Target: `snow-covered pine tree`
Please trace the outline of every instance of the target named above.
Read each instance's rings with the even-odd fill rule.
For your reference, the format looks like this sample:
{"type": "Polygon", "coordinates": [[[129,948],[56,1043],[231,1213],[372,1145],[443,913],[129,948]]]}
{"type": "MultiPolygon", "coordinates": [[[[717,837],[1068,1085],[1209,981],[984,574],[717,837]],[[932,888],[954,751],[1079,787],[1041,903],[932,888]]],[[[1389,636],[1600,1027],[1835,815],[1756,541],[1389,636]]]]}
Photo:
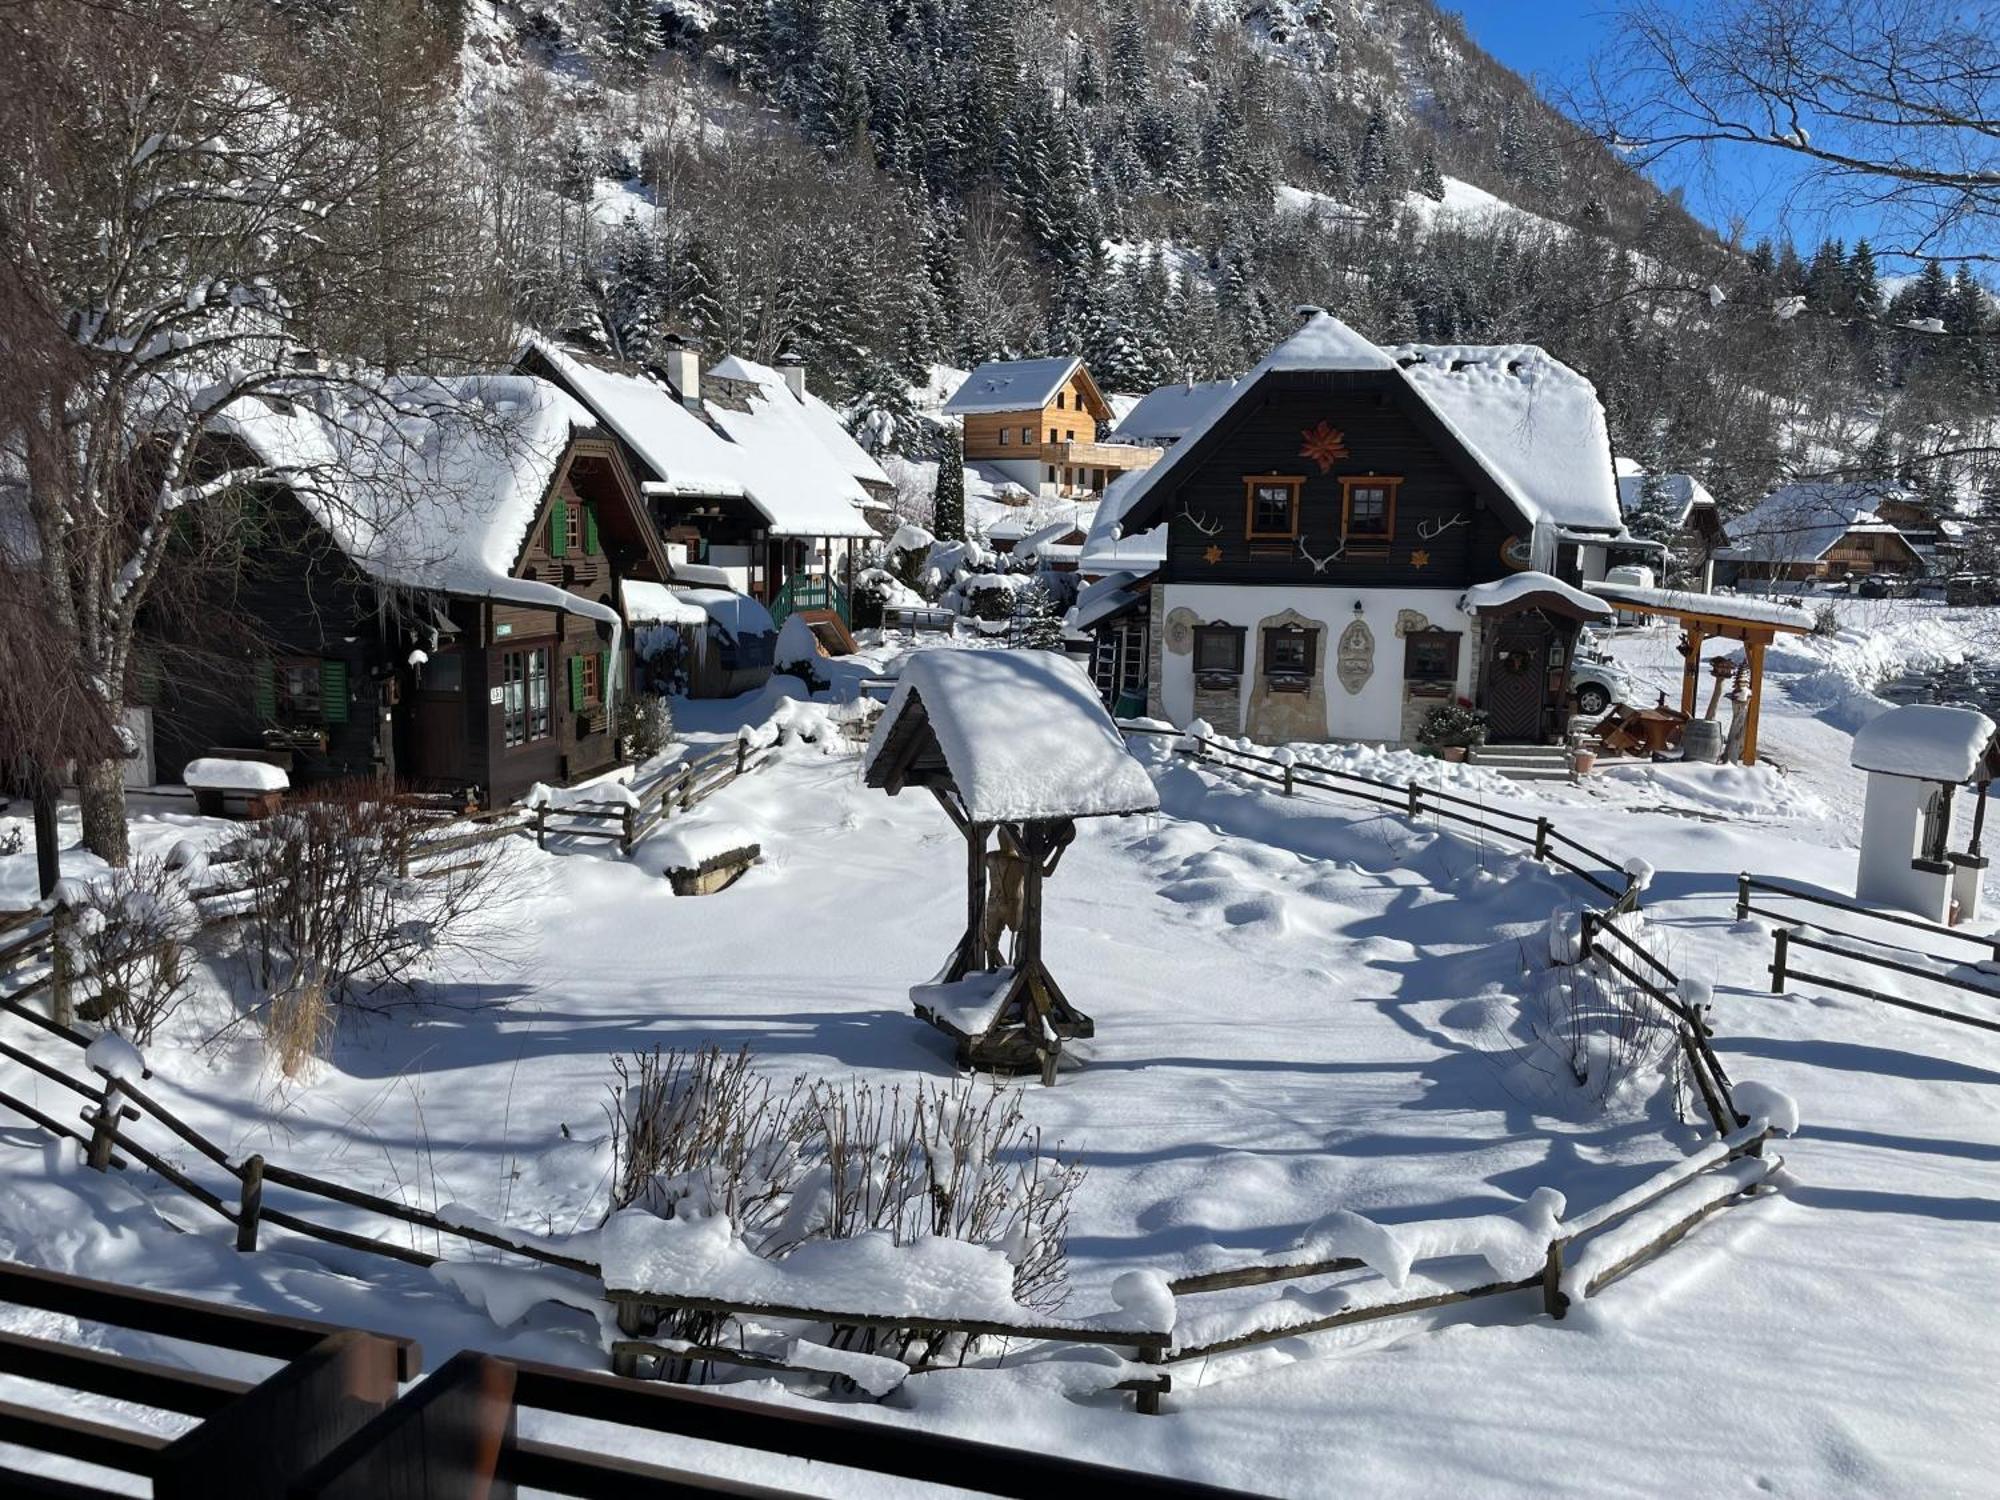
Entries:
{"type": "Polygon", "coordinates": [[[1038,575],[1015,593],[1012,644],[1026,649],[1062,650],[1064,642],[1062,611],[1047,583],[1038,575]]]}
{"type": "Polygon", "coordinates": [[[933,514],[931,530],[942,541],[964,541],[966,536],[963,443],[959,430],[954,425],[947,432],[939,447],[938,469],[933,492],[933,514]]]}
{"type": "Polygon", "coordinates": [[[658,0],[601,0],[598,21],[597,51],[614,76],[631,79],[645,72],[662,44],[658,0]]]}

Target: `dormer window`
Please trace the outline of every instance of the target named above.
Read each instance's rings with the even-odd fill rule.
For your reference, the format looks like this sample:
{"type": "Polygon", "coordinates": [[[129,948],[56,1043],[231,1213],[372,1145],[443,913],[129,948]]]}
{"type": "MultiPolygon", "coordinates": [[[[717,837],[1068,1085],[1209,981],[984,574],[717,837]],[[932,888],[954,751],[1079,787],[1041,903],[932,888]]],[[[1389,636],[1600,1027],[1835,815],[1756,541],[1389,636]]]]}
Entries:
{"type": "Polygon", "coordinates": [[[1387,550],[1394,537],[1396,496],[1402,480],[1396,477],[1370,476],[1343,476],[1342,538],[1349,546],[1367,549],[1387,550]]]}
{"type": "Polygon", "coordinates": [[[1292,540],[1298,535],[1300,500],[1304,476],[1274,475],[1246,477],[1246,537],[1251,540],[1292,540]]]}

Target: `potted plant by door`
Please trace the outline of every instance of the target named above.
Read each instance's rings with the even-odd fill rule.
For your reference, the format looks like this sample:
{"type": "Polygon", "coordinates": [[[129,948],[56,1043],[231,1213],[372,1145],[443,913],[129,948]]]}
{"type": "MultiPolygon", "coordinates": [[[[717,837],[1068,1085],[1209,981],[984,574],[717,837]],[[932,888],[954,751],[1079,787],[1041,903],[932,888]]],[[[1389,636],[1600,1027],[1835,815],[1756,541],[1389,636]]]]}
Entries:
{"type": "Polygon", "coordinates": [[[1470,751],[1485,743],[1487,733],[1486,714],[1462,701],[1439,705],[1430,708],[1420,723],[1417,734],[1417,740],[1447,762],[1463,762],[1470,751]]]}

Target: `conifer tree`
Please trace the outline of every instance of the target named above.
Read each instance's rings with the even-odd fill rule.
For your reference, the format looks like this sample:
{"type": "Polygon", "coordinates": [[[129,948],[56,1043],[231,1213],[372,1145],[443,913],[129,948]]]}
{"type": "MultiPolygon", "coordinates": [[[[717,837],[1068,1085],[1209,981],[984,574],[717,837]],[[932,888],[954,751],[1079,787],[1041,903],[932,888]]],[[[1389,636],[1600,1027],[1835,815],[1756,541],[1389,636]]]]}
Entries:
{"type": "Polygon", "coordinates": [[[943,541],[963,541],[965,537],[965,507],[963,443],[959,430],[954,426],[949,429],[940,447],[937,473],[934,485],[932,533],[943,541]]]}

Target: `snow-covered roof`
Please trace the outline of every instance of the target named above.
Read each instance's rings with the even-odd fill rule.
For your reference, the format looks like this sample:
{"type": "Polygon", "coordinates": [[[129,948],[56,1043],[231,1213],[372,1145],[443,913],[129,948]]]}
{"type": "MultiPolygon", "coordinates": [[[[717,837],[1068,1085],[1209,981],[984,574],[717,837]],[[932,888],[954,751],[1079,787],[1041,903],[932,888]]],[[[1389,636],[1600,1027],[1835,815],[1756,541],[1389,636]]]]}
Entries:
{"type": "MultiPolygon", "coordinates": [[[[1677,527],[1685,526],[1696,508],[1716,509],[1715,497],[1696,478],[1683,472],[1650,476],[1652,487],[1666,504],[1670,523],[1677,527]]],[[[1637,514],[1646,502],[1649,476],[1628,461],[1618,460],[1618,502],[1627,519],[1637,514]]]]}
{"type": "Polygon", "coordinates": [[[1461,595],[1460,608],[1469,614],[1499,611],[1544,595],[1547,601],[1561,605],[1582,618],[1608,620],[1615,614],[1605,603],[1547,573],[1529,570],[1516,573],[1502,579],[1472,585],[1461,595]]]}
{"type": "Polygon", "coordinates": [[[1543,520],[1560,527],[1616,532],[1623,526],[1605,416],[1592,382],[1534,345],[1448,346],[1409,344],[1392,350],[1406,381],[1491,474],[1530,520],[1543,520]]]}
{"type": "Polygon", "coordinates": [[[1111,431],[1110,439],[1115,442],[1142,443],[1170,442],[1178,440],[1215,405],[1226,400],[1237,384],[1233,379],[1200,383],[1189,381],[1160,386],[1142,397],[1111,431]]]}
{"type": "Polygon", "coordinates": [[[1356,371],[1395,374],[1431,410],[1529,522],[1615,535],[1622,527],[1604,412],[1589,381],[1536,346],[1401,346],[1387,351],[1325,311],[1308,308],[1301,327],[1271,350],[1232,390],[1196,417],[1164,459],[1109,490],[1100,512],[1107,527],[1119,527],[1268,373],[1288,371],[1356,371]]]}
{"type": "Polygon", "coordinates": [[[291,399],[242,397],[211,417],[210,430],[239,439],[265,465],[280,472],[302,505],[364,574],[395,587],[497,598],[567,610],[616,623],[616,612],[541,581],[516,578],[511,572],[576,429],[594,427],[590,414],[547,381],[519,375],[470,375],[447,378],[403,377],[348,391],[320,382],[291,399]]]}
{"type": "Polygon", "coordinates": [[[855,440],[833,408],[809,389],[802,396],[793,393],[781,370],[732,355],[714,365],[710,375],[757,384],[768,392],[781,391],[797,408],[818,441],[850,475],[865,485],[889,486],[891,482],[877,460],[855,440]]]}
{"type": "Polygon", "coordinates": [[[653,476],[643,484],[646,494],[746,498],[765,518],[775,536],[871,536],[873,532],[859,508],[872,499],[853,470],[865,466],[879,477],[882,472],[846,437],[853,454],[834,452],[827,426],[838,427],[838,419],[796,398],[776,371],[745,361],[723,361],[715,372],[752,388],[742,410],[705,400],[702,415],[691,411],[664,381],[647,372],[621,367],[534,336],[525,343],[632,450],[653,476]]]}
{"type": "Polygon", "coordinates": [[[690,586],[702,586],[726,589],[733,587],[730,571],[722,567],[692,562],[683,562],[672,565],[675,583],[690,586]]]}
{"type": "Polygon", "coordinates": [[[706,612],[664,584],[642,580],[626,579],[621,582],[621,593],[627,620],[634,625],[668,624],[683,625],[704,625],[709,617],[706,612]]]}
{"type": "Polygon", "coordinates": [[[886,747],[901,743],[921,714],[971,818],[981,822],[1104,816],[1156,810],[1160,800],[1150,778],[1132,756],[1082,668],[1061,654],[1032,650],[931,649],[917,653],[905,665],[894,694],[875,731],[863,764],[869,785],[886,784],[886,747]]]}
{"type": "Polygon", "coordinates": [[[1766,625],[1807,633],[1814,627],[1813,617],[1803,608],[1773,600],[1599,581],[1586,583],[1587,592],[1614,603],[1645,606],[1671,612],[1683,612],[1758,625],[1766,625]]]}
{"type": "Polygon", "coordinates": [[[1892,486],[1862,482],[1805,481],[1776,489],[1750,510],[1729,522],[1730,544],[1716,555],[1729,560],[1768,563],[1811,563],[1819,560],[1849,532],[1881,534],[1898,530],[1877,516],[1874,507],[1903,493],[1892,486]]]}
{"type": "MultiPolygon", "coordinates": [[[[1077,519],[1067,516],[1039,526],[1021,538],[1015,548],[1015,555],[1027,560],[1047,554],[1063,545],[1063,539],[1079,532],[1081,528],[1077,519]]],[[[1080,550],[1078,546],[1071,545],[1070,552],[1080,550]]]]}
{"type": "Polygon", "coordinates": [[[1140,603],[1145,597],[1140,587],[1148,573],[1121,570],[1087,583],[1080,591],[1069,623],[1075,630],[1086,631],[1106,620],[1121,614],[1140,603]]]}
{"type": "Polygon", "coordinates": [[[1953,784],[1965,782],[1983,770],[1997,730],[1994,721],[1984,713],[1965,706],[1914,704],[1891,708],[1868,722],[1854,736],[1850,764],[1861,770],[1953,784]]]}
{"type": "Polygon", "coordinates": [[[1082,363],[1077,356],[1060,356],[1030,360],[990,361],[975,368],[942,407],[943,412],[956,415],[987,414],[1040,408],[1050,402],[1082,363]]]}
{"type": "Polygon", "coordinates": [[[728,589],[697,588],[675,590],[681,600],[701,611],[734,641],[745,637],[776,633],[776,625],[765,606],[754,598],[728,589]]]}

